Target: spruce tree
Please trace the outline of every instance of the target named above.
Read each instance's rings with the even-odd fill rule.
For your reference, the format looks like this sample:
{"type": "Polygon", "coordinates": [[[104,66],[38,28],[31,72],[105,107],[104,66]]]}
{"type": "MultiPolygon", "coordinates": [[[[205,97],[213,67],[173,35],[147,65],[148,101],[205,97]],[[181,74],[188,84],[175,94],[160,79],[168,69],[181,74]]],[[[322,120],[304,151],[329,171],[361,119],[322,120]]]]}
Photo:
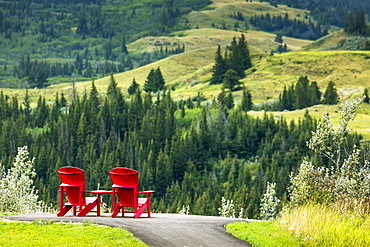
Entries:
{"type": "Polygon", "coordinates": [[[230,53],[228,60],[228,61],[230,68],[236,72],[239,78],[244,78],[245,76],[245,70],[244,59],[240,50],[240,46],[242,46],[237,42],[236,37],[234,37],[231,43],[231,46],[229,47],[230,53]]]}
{"type": "Polygon", "coordinates": [[[252,100],[252,96],[249,90],[244,86],[243,85],[242,101],[241,99],[240,109],[243,111],[247,111],[252,110],[253,105],[252,100]]]}
{"type": "Polygon", "coordinates": [[[155,71],[155,75],[154,79],[155,83],[155,92],[163,90],[165,86],[165,81],[163,77],[162,73],[160,69],[160,67],[158,67],[155,71]]]}
{"type": "Polygon", "coordinates": [[[295,106],[294,104],[295,109],[301,109],[306,107],[309,106],[309,96],[308,91],[309,85],[309,81],[307,77],[308,76],[301,77],[303,76],[299,77],[299,78],[295,88],[295,106]]]}
{"type": "Polygon", "coordinates": [[[138,85],[135,79],[136,78],[133,78],[133,80],[129,88],[128,89],[128,94],[131,95],[135,94],[136,91],[139,87],[139,83],[138,85]]]}
{"type": "Polygon", "coordinates": [[[229,69],[223,76],[223,86],[231,91],[232,91],[240,85],[242,83],[239,81],[239,77],[237,72],[231,69],[229,69]]]}
{"type": "Polygon", "coordinates": [[[221,54],[221,48],[219,44],[215,55],[215,63],[213,67],[213,73],[210,84],[221,84],[223,81],[223,75],[226,71],[226,63],[224,59],[221,54]]]}
{"type": "Polygon", "coordinates": [[[225,105],[228,110],[229,108],[229,110],[234,108],[234,98],[231,92],[231,90],[227,95],[225,101],[225,105]]]}
{"type": "Polygon", "coordinates": [[[241,37],[238,42],[238,51],[240,55],[242,64],[243,66],[243,75],[245,70],[251,67],[252,65],[250,57],[250,53],[247,42],[245,38],[244,34],[242,34],[241,37]]]}
{"type": "Polygon", "coordinates": [[[330,81],[327,87],[323,96],[323,102],[321,103],[326,104],[333,105],[338,103],[339,101],[339,96],[335,87],[335,84],[331,81],[330,81]]]}
{"type": "Polygon", "coordinates": [[[154,92],[155,90],[155,70],[152,68],[148,75],[144,84],[143,90],[146,92],[154,92]]]}
{"type": "Polygon", "coordinates": [[[309,87],[308,95],[309,93],[309,106],[311,106],[319,104],[321,101],[321,93],[318,86],[316,81],[312,81],[309,87]]]}
{"type": "Polygon", "coordinates": [[[366,88],[365,87],[364,92],[363,96],[364,96],[363,102],[366,103],[370,103],[370,101],[368,93],[368,89],[366,88]]]}

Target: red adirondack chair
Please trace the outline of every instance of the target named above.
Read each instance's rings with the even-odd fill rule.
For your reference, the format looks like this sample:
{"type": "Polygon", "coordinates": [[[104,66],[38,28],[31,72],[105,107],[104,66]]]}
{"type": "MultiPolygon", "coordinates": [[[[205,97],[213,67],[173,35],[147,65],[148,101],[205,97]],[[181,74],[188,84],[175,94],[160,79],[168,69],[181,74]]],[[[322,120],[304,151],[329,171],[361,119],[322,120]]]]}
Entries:
{"type": "Polygon", "coordinates": [[[62,183],[59,190],[60,196],[60,210],[56,216],[64,216],[69,210],[73,208],[73,216],[78,212],[78,216],[84,216],[99,204],[98,197],[86,197],[85,193],[90,191],[85,191],[85,171],[79,168],[68,166],[67,167],[63,167],[58,170],[58,174],[60,178],[62,183]],[[68,202],[64,203],[64,192],[67,196],[68,202]]]}
{"type": "Polygon", "coordinates": [[[126,212],[134,213],[134,218],[139,218],[142,213],[147,209],[148,218],[150,215],[150,198],[151,194],[156,191],[148,191],[138,192],[138,171],[132,169],[119,167],[113,169],[109,172],[113,183],[112,188],[112,198],[113,212],[112,217],[117,217],[117,215],[122,209],[122,217],[126,212]],[[138,194],[144,194],[147,196],[144,198],[140,198],[138,194]],[[125,210],[125,206],[127,208],[133,208],[133,211],[125,210]],[[118,197],[118,202],[116,202],[116,197],[118,197]]]}

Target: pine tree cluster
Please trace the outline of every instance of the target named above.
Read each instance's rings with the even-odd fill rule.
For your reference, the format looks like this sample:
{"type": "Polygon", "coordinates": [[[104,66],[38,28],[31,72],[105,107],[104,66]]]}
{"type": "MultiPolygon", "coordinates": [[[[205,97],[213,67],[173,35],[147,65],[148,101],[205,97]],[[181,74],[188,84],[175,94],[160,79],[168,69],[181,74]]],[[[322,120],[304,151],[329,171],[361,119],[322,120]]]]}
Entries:
{"type": "Polygon", "coordinates": [[[213,73],[210,84],[224,84],[224,87],[230,89],[231,91],[237,88],[241,84],[238,80],[245,77],[245,70],[252,66],[248,44],[243,33],[238,40],[234,37],[231,43],[227,48],[224,56],[222,56],[221,51],[221,46],[219,45],[216,52],[215,59],[215,63],[213,69],[213,73]]]}
{"type": "Polygon", "coordinates": [[[274,111],[275,110],[281,111],[286,110],[292,111],[291,110],[301,109],[322,103],[327,104],[333,105],[338,103],[339,96],[336,90],[335,85],[332,81],[329,82],[327,87],[322,98],[322,94],[318,86],[316,81],[309,82],[307,76],[301,76],[295,85],[291,85],[288,89],[285,86],[283,92],[279,95],[279,99],[273,107],[274,111]]]}

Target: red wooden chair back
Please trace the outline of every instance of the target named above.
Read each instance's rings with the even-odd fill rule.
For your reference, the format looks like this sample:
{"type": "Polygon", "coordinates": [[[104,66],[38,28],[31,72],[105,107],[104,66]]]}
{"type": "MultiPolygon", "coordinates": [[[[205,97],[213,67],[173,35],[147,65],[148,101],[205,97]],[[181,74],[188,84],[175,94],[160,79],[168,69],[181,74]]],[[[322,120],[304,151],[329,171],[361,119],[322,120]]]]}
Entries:
{"type": "Polygon", "coordinates": [[[134,218],[139,218],[142,213],[146,210],[149,218],[150,216],[150,196],[155,191],[148,191],[138,192],[138,171],[127,168],[119,167],[117,168],[113,168],[109,173],[113,183],[112,188],[112,198],[113,212],[112,217],[116,217],[120,210],[123,217],[125,212],[129,212],[134,213],[134,218]],[[145,195],[147,197],[143,198],[139,197],[139,194],[145,195]],[[125,208],[133,208],[133,211],[126,210],[125,208]],[[118,198],[118,202],[116,202],[116,195],[118,198]]]}
{"type": "Polygon", "coordinates": [[[58,174],[63,184],[67,186],[65,188],[68,200],[71,204],[73,204],[77,205],[81,203],[85,203],[85,198],[84,193],[81,192],[85,190],[85,171],[79,168],[75,167],[63,167],[58,170],[58,174]]]}
{"type": "Polygon", "coordinates": [[[116,190],[119,201],[121,204],[129,206],[133,206],[138,196],[136,193],[138,192],[138,171],[132,169],[119,167],[120,168],[115,168],[109,171],[112,181],[114,187],[117,186],[116,190]]]}

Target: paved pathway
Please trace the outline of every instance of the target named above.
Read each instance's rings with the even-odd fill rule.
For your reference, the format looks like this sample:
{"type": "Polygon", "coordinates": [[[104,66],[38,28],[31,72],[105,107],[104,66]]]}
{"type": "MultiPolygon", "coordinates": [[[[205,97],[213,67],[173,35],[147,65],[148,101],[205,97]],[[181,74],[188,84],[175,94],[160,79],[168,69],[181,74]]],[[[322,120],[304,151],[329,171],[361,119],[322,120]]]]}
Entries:
{"type": "Polygon", "coordinates": [[[56,219],[57,221],[74,222],[91,221],[95,223],[117,227],[121,227],[133,233],[135,237],[140,239],[149,246],[168,247],[179,247],[183,246],[190,247],[220,247],[243,246],[251,246],[250,244],[237,238],[226,232],[225,225],[232,222],[240,221],[241,220],[211,216],[183,215],[179,214],[152,214],[151,218],[142,217],[137,219],[128,217],[122,218],[123,217],[112,218],[107,214],[103,214],[99,217],[94,216],[76,217],[69,215],[62,217],[58,217],[53,214],[30,214],[28,215],[11,215],[2,217],[12,220],[27,221],[33,221],[39,219],[56,219]]]}

